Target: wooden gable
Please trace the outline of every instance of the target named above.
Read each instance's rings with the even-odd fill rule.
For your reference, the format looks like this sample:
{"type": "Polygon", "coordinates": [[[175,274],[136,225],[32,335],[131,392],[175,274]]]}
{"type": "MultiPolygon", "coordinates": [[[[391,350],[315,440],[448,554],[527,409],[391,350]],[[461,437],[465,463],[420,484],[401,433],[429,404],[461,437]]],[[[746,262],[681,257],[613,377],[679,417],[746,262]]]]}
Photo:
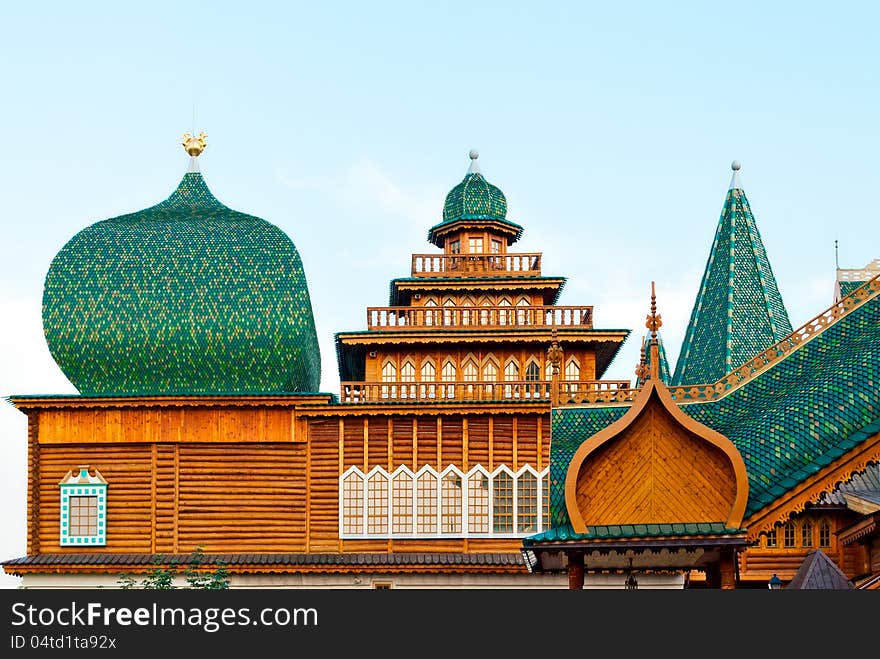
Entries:
{"type": "Polygon", "coordinates": [[[692,419],[681,412],[662,383],[652,380],[647,383],[626,415],[583,443],[570,462],[565,485],[566,506],[575,531],[582,533],[594,525],[653,524],[724,522],[728,528],[738,528],[741,524],[748,493],[745,465],[735,446],[724,436],[692,419]]]}

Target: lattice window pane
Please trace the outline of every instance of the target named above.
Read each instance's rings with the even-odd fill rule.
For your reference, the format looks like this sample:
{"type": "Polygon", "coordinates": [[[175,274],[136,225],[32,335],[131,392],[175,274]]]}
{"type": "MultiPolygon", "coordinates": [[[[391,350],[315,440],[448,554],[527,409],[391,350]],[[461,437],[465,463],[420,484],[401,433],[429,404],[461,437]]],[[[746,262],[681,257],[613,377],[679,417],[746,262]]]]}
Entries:
{"type": "Polygon", "coordinates": [[[533,474],[526,472],[519,477],[517,483],[517,531],[521,533],[532,533],[537,531],[537,480],[533,474]]]}
{"type": "Polygon", "coordinates": [[[343,482],[343,509],[342,516],[343,532],[347,534],[361,534],[364,532],[363,527],[363,505],[364,501],[363,482],[359,475],[352,473],[347,476],[343,482]]]}
{"type": "Polygon", "coordinates": [[[822,522],[819,527],[819,546],[823,548],[827,548],[831,546],[831,532],[830,525],[826,522],[822,522]]]}
{"type": "Polygon", "coordinates": [[[766,548],[777,548],[777,530],[778,529],[774,528],[767,532],[766,539],[766,548]]]}
{"type": "Polygon", "coordinates": [[[444,533],[460,533],[462,529],[462,481],[460,475],[453,473],[449,473],[443,477],[442,481],[441,500],[441,531],[444,533]]]}
{"type": "Polygon", "coordinates": [[[428,473],[424,473],[418,477],[417,486],[417,532],[421,534],[437,533],[437,507],[438,491],[437,478],[434,474],[428,473]]]}
{"type": "Polygon", "coordinates": [[[808,521],[804,521],[801,527],[801,545],[804,547],[813,547],[813,525],[808,521]]]}
{"type": "Polygon", "coordinates": [[[473,533],[489,533],[489,478],[485,475],[476,471],[468,477],[468,532],[473,533]]]}
{"type": "Polygon", "coordinates": [[[493,529],[495,533],[512,533],[514,529],[513,520],[513,478],[505,472],[501,472],[493,477],[493,529]]]}
{"type": "Polygon", "coordinates": [[[69,500],[70,528],[69,534],[71,537],[82,536],[97,536],[98,507],[98,496],[71,496],[69,500]]]}
{"type": "Polygon", "coordinates": [[[367,497],[367,533],[372,534],[384,534],[388,532],[388,479],[382,474],[376,473],[368,480],[367,497]]]}
{"type": "Polygon", "coordinates": [[[402,472],[394,476],[392,492],[392,533],[412,533],[413,529],[413,483],[412,478],[409,474],[402,472]]]}
{"type": "Polygon", "coordinates": [[[795,546],[795,529],[794,524],[790,523],[783,524],[783,546],[786,548],[791,548],[795,546]]]}

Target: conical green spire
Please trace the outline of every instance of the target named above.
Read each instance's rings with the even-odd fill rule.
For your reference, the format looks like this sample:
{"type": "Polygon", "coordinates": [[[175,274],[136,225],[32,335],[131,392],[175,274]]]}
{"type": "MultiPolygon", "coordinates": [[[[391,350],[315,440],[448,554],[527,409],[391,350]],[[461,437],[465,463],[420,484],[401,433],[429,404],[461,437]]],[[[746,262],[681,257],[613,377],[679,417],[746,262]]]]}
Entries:
{"type": "Polygon", "coordinates": [[[672,385],[713,383],[790,333],[792,328],[749,204],[739,180],[739,162],[733,161],[733,177],[721,214],[715,237],[679,356],[672,385]]]}

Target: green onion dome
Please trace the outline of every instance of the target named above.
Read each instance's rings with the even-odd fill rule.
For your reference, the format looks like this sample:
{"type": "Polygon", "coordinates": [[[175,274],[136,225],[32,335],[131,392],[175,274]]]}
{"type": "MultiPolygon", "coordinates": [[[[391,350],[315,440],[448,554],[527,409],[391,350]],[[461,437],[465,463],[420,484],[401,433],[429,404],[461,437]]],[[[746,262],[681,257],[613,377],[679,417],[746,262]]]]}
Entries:
{"type": "Polygon", "coordinates": [[[519,238],[522,232],[521,226],[506,219],[507,211],[507,201],[502,191],[496,186],[488,182],[481,172],[477,163],[478,154],[477,150],[470,150],[471,165],[464,179],[449,191],[445,199],[441,222],[429,229],[428,241],[442,247],[442,236],[453,229],[453,224],[457,227],[464,225],[473,226],[491,223],[503,233],[509,234],[509,239],[511,243],[519,238]]]}
{"type": "Polygon", "coordinates": [[[461,219],[483,219],[505,221],[507,212],[507,201],[502,191],[487,181],[479,170],[473,166],[461,182],[450,190],[446,197],[443,209],[443,223],[452,222],[461,219]]]}
{"type": "Polygon", "coordinates": [[[288,235],[265,220],[227,208],[212,195],[196,166],[192,166],[170,198],[148,209],[95,223],[75,235],[54,258],[46,278],[43,297],[43,327],[49,350],[63,372],[83,395],[220,394],[317,391],[320,385],[320,356],[309,293],[300,257],[288,235]]]}

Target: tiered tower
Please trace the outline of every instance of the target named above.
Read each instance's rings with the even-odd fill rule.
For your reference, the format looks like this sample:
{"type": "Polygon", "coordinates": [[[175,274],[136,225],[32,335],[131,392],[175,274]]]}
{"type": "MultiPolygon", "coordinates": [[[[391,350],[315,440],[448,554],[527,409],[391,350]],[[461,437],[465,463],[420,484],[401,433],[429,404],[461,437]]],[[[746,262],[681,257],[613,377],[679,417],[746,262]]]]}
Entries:
{"type": "Polygon", "coordinates": [[[561,393],[629,387],[629,381],[604,381],[600,379],[630,331],[621,329],[599,330],[593,327],[593,307],[556,305],[565,277],[542,275],[541,253],[515,253],[508,250],[521,236],[523,228],[507,218],[507,203],[503,192],[485,179],[478,165],[478,152],[470,151],[471,165],[464,179],[447,194],[441,222],[430,228],[427,239],[443,252],[412,255],[411,276],[390,281],[390,306],[367,308],[367,330],[336,334],[342,403],[476,401],[499,402],[530,399],[550,403],[552,364],[546,352],[555,340],[564,350],[558,367],[561,393]]]}

